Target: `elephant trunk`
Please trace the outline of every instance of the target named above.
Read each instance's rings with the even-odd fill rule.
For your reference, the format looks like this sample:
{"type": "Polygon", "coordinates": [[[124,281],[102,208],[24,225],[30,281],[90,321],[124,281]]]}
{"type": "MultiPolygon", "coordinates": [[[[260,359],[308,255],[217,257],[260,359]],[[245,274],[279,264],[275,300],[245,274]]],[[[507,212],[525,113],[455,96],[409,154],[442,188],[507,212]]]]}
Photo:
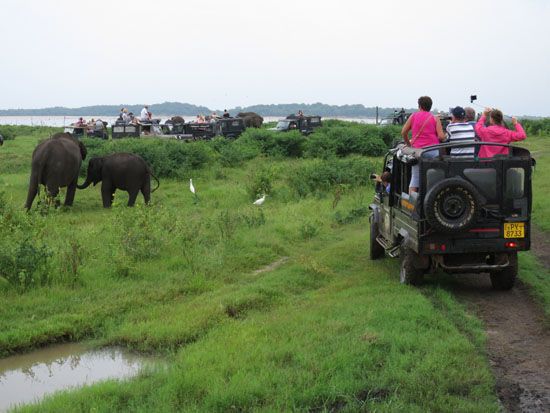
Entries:
{"type": "Polygon", "coordinates": [[[89,179],[85,179],[87,180],[82,184],[77,184],[77,188],[80,189],[85,189],[92,183],[89,179]]]}

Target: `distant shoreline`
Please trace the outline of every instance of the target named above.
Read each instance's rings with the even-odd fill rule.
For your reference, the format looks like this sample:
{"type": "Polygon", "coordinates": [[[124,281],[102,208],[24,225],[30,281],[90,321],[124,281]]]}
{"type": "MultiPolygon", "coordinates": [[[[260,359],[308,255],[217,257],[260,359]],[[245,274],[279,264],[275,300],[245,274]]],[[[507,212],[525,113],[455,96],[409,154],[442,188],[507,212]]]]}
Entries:
{"type": "MultiPolygon", "coordinates": [[[[283,117],[301,110],[305,113],[328,117],[371,118],[376,117],[377,107],[366,107],[362,104],[346,105],[331,105],[320,103],[309,104],[291,103],[286,104],[252,105],[253,106],[228,108],[229,112],[234,115],[240,112],[255,112],[263,116],[274,117],[283,117]]],[[[75,108],[59,107],[54,107],[35,109],[0,109],[0,116],[82,116],[93,113],[97,116],[117,116],[121,108],[126,108],[133,113],[139,113],[143,105],[119,104],[121,105],[98,105],[75,108]]],[[[149,108],[154,116],[170,116],[174,115],[187,116],[195,116],[199,114],[209,114],[213,112],[222,113],[223,109],[213,109],[203,106],[177,102],[163,102],[165,103],[150,104],[149,108]]],[[[379,107],[377,116],[382,117],[390,115],[395,111],[402,108],[379,107]]],[[[413,110],[406,107],[407,111],[413,110]]]]}

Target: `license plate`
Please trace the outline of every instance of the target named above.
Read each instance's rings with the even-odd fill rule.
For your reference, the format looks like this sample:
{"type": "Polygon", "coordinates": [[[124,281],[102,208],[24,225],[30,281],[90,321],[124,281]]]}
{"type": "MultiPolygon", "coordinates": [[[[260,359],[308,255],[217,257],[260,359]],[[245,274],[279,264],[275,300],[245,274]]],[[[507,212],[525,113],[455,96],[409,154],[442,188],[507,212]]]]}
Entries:
{"type": "Polygon", "coordinates": [[[525,236],[525,224],[521,222],[519,223],[504,223],[504,238],[524,238],[525,236]]]}

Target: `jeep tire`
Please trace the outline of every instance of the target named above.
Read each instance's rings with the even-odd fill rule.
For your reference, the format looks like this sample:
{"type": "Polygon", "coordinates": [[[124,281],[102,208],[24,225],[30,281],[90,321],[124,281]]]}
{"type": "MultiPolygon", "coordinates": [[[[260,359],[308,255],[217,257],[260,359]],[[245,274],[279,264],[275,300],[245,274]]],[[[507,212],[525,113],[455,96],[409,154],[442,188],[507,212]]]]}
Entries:
{"type": "Polygon", "coordinates": [[[378,223],[374,221],[374,217],[371,217],[370,228],[370,259],[373,260],[379,259],[383,257],[385,253],[384,248],[376,240],[379,234],[378,223]]]}
{"type": "Polygon", "coordinates": [[[509,254],[508,258],[510,263],[510,265],[504,269],[499,271],[494,271],[490,273],[490,276],[492,287],[497,290],[510,290],[514,285],[518,270],[517,252],[509,254]]]}
{"type": "Polygon", "coordinates": [[[481,196],[475,187],[469,182],[460,178],[448,178],[437,183],[428,191],[424,203],[426,219],[433,229],[439,232],[449,233],[466,230],[474,224],[479,214],[482,201],[481,196]]]}
{"type": "Polygon", "coordinates": [[[403,284],[418,285],[422,283],[423,277],[423,270],[419,269],[415,266],[417,259],[417,254],[413,250],[403,245],[400,248],[401,265],[400,266],[400,282],[403,284]]]}

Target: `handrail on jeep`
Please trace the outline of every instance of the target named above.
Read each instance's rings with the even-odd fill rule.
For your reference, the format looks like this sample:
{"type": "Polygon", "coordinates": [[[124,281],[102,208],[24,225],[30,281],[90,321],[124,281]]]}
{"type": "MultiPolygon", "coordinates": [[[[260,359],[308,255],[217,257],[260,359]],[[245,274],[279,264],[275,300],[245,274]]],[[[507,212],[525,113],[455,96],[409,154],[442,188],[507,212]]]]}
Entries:
{"type": "MultiPolygon", "coordinates": [[[[530,156],[530,153],[528,149],[509,144],[490,142],[450,142],[427,146],[420,148],[413,148],[404,144],[402,141],[388,152],[395,153],[401,149],[408,148],[409,153],[415,158],[429,159],[423,156],[426,153],[433,150],[469,147],[494,146],[505,147],[511,149],[511,154],[514,156],[530,156]]],[[[478,158],[481,159],[491,159],[489,158],[478,158]]],[[[478,159],[477,155],[475,158],[478,159]]]]}

